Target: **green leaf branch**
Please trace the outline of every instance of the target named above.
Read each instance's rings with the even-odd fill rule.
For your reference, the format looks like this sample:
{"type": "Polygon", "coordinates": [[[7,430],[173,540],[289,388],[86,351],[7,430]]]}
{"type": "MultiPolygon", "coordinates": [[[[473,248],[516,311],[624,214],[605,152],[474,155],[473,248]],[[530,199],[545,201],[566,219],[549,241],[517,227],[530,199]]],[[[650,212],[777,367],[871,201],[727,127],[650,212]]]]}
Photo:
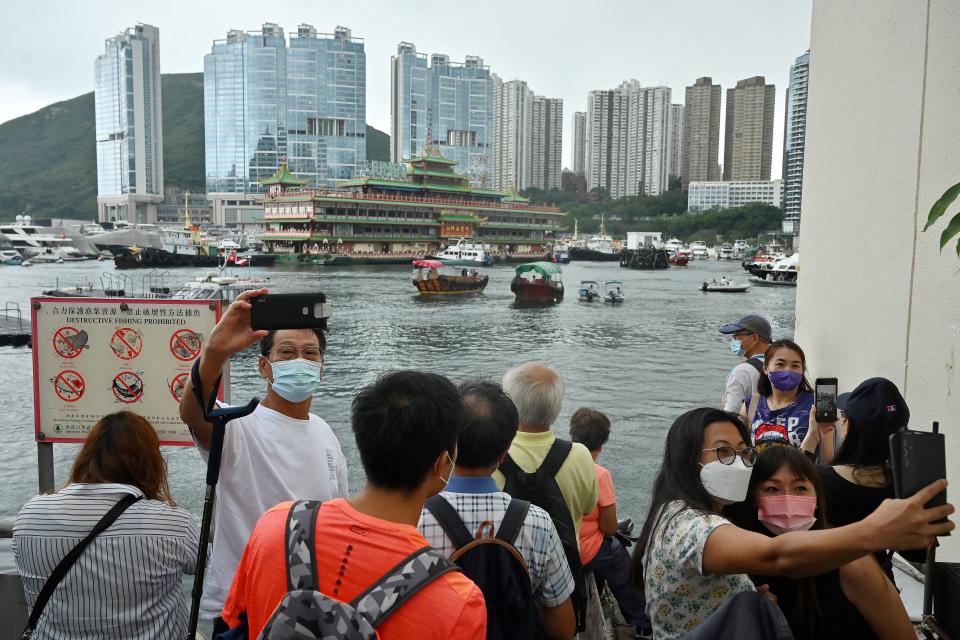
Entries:
{"type": "MultiPolygon", "coordinates": [[[[941,218],[945,214],[947,210],[960,196],[960,184],[959,182],[946,190],[942,196],[934,204],[930,210],[926,224],[923,230],[925,232],[941,218]]],[[[957,213],[950,221],[941,234],[940,241],[940,251],[956,236],[960,235],[960,213],[957,213]]],[[[956,250],[958,257],[960,257],[960,239],[958,239],[956,250]]]]}

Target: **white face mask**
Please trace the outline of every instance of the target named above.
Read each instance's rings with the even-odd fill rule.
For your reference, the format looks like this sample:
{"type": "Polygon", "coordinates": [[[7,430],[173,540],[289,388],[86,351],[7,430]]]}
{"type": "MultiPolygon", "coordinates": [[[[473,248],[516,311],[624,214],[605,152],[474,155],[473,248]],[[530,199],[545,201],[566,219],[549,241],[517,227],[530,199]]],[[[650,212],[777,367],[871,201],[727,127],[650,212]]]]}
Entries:
{"type": "Polygon", "coordinates": [[[740,455],[736,455],[733,464],[727,465],[715,460],[701,467],[700,474],[701,480],[706,490],[715,500],[725,505],[742,502],[746,499],[753,468],[745,465],[740,455]]]}
{"type": "Polygon", "coordinates": [[[452,476],[453,471],[455,467],[455,463],[451,456],[450,458],[449,452],[445,452],[447,457],[451,464],[451,469],[450,473],[446,479],[441,474],[439,477],[443,482],[445,487],[448,485],[449,481],[452,476]]]}

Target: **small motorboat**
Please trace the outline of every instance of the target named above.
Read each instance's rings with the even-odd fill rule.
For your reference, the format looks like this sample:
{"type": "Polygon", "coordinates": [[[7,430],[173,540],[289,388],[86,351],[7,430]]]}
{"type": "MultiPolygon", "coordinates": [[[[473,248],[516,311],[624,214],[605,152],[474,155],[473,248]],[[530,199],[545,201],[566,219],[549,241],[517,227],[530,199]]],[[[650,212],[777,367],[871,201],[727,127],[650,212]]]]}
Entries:
{"type": "Polygon", "coordinates": [[[623,283],[620,281],[608,281],[604,283],[604,296],[603,300],[605,303],[616,304],[624,303],[624,298],[623,283]]]}
{"type": "Polygon", "coordinates": [[[447,267],[441,262],[437,260],[414,260],[413,264],[414,270],[413,283],[422,295],[439,294],[458,294],[482,292],[488,283],[489,276],[479,274],[475,268],[457,268],[447,267]]]}
{"type": "Polygon", "coordinates": [[[579,301],[590,302],[594,302],[600,298],[600,289],[599,284],[595,281],[589,280],[585,280],[580,282],[579,297],[579,301]]]}
{"type": "Polygon", "coordinates": [[[687,266],[689,261],[690,257],[687,253],[680,251],[676,251],[668,254],[668,263],[673,266],[687,266]]]}
{"type": "Polygon", "coordinates": [[[563,301],[564,289],[562,281],[562,271],[559,265],[549,262],[542,262],[523,263],[515,268],[515,276],[511,283],[511,291],[515,294],[517,301],[556,302],[563,301]]]}
{"type": "Polygon", "coordinates": [[[15,266],[23,264],[23,259],[19,251],[12,249],[0,250],[0,264],[15,266]]]}
{"type": "Polygon", "coordinates": [[[739,284],[722,276],[719,280],[715,278],[708,281],[704,281],[700,286],[700,290],[704,292],[714,292],[737,293],[745,292],[750,288],[750,284],[739,284]]]}

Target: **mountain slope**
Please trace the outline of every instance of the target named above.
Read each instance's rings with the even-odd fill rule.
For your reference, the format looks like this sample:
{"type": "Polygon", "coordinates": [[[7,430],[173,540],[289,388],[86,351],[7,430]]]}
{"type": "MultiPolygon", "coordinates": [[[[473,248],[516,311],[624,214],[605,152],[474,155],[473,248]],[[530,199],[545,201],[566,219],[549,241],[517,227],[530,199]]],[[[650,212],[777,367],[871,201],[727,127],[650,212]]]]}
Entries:
{"type": "MultiPolygon", "coordinates": [[[[0,220],[11,220],[17,213],[26,212],[36,217],[94,218],[96,214],[96,174],[94,96],[92,92],[42,108],[34,113],[0,124],[0,220]]],[[[202,73],[162,75],[164,154],[165,184],[193,192],[204,191],[203,80],[202,73]]],[[[367,125],[368,160],[389,160],[389,135],[367,125]]]]}

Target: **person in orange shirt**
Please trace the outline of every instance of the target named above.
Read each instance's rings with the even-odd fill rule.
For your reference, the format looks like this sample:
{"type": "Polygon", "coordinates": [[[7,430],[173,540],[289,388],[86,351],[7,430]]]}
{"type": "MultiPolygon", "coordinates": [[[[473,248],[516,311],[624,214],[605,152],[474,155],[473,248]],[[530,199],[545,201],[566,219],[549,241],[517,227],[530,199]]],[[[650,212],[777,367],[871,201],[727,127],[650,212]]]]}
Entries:
{"type": "MultiPolygon", "coordinates": [[[[589,514],[583,517],[580,533],[580,551],[581,561],[585,572],[592,572],[604,580],[616,599],[626,622],[636,627],[637,638],[652,637],[651,623],[645,612],[646,603],[642,594],[633,585],[630,578],[630,556],[617,536],[618,522],[616,510],[616,496],[610,471],[595,462],[595,467],[598,483],[598,506],[589,514]]],[[[570,419],[570,440],[584,444],[596,461],[610,435],[611,424],[609,418],[602,412],[587,408],[578,408],[570,419]]]]}
{"type": "MultiPolygon", "coordinates": [[[[465,407],[454,385],[441,375],[411,371],[397,371],[384,376],[358,393],[352,403],[352,426],[368,485],[352,499],[338,498],[322,504],[315,520],[315,564],[320,592],[344,603],[354,599],[415,551],[428,545],[416,527],[425,499],[443,490],[453,471],[460,428],[466,417],[465,407]]],[[[287,591],[285,527],[291,503],[282,503],[267,511],[258,522],[248,542],[223,609],[223,620],[233,629],[247,624],[247,637],[256,639],[287,591]]],[[[458,639],[479,640],[486,638],[486,609],[482,594],[475,584],[458,572],[447,572],[427,585],[403,604],[376,629],[381,640],[396,640],[410,638],[442,640],[458,639]]]]}

